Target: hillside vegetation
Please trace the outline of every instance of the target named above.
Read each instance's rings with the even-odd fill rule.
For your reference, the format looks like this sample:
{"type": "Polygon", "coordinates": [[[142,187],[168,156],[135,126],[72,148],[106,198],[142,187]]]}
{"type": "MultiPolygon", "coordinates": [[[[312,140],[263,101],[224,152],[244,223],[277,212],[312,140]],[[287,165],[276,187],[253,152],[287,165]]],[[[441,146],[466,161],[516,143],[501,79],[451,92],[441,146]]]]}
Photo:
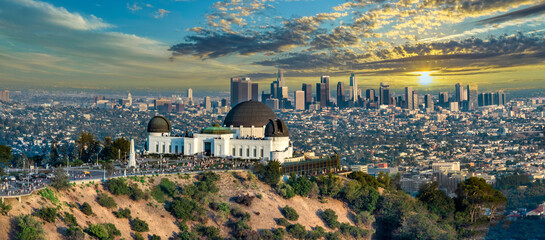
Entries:
{"type": "Polygon", "coordinates": [[[23,204],[13,201],[1,205],[0,230],[0,239],[214,239],[446,239],[471,238],[479,236],[487,228],[488,224],[505,204],[505,197],[482,179],[471,178],[460,184],[457,193],[459,197],[451,199],[433,183],[424,186],[416,199],[400,190],[398,176],[392,178],[382,174],[377,178],[360,172],[352,172],[347,178],[329,174],[309,178],[292,175],[285,181],[280,181],[281,175],[277,161],[265,166],[259,165],[255,167],[256,174],[244,171],[136,177],[111,179],[104,183],[92,182],[55,190],[46,189],[24,200],[23,204]],[[486,208],[491,214],[485,216],[482,212],[486,208]]]}

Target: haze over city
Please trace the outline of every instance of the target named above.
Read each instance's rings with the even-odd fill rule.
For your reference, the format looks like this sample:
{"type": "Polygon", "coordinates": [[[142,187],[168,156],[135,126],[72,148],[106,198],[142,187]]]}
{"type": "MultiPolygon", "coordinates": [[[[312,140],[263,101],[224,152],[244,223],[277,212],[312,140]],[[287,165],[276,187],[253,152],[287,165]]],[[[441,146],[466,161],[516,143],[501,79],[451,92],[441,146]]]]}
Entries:
{"type": "Polygon", "coordinates": [[[194,1],[189,0],[137,1],[67,1],[7,0],[0,2],[0,80],[2,87],[12,89],[65,89],[162,90],[176,88],[188,88],[224,91],[229,87],[229,77],[250,77],[255,82],[268,84],[275,76],[278,67],[284,69],[290,88],[305,82],[317,82],[322,75],[330,75],[332,82],[342,81],[348,83],[352,71],[358,76],[361,88],[377,87],[380,82],[387,82],[394,88],[412,86],[421,90],[450,87],[457,82],[478,84],[480,89],[528,89],[543,88],[544,60],[544,18],[545,4],[539,0],[461,1],[414,0],[384,1],[311,1],[258,0],[194,1]]]}

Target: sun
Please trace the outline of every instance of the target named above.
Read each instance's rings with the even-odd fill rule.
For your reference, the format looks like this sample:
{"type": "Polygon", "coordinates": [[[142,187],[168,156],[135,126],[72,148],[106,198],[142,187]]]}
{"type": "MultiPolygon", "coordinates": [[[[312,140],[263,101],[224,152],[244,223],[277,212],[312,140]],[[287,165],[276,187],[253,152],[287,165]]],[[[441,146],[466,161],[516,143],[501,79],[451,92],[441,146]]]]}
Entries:
{"type": "Polygon", "coordinates": [[[415,72],[415,74],[419,74],[421,76],[417,77],[419,78],[419,83],[422,85],[428,85],[432,83],[433,81],[433,77],[430,75],[435,72],[433,71],[428,71],[424,72],[415,72]]]}

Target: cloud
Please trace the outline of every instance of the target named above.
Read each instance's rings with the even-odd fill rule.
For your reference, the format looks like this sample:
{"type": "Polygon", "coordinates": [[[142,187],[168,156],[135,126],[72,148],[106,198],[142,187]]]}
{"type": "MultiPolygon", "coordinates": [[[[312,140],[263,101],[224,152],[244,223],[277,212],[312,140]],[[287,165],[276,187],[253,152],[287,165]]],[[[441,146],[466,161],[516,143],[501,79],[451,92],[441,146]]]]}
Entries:
{"type": "Polygon", "coordinates": [[[480,24],[496,24],[504,22],[527,17],[536,15],[541,14],[545,12],[545,3],[543,3],[534,6],[515,11],[504,14],[497,16],[481,20],[476,23],[480,24]]]}
{"type": "Polygon", "coordinates": [[[76,30],[96,30],[110,28],[114,26],[107,23],[100,18],[93,15],[85,16],[75,13],[68,12],[65,8],[59,7],[55,7],[48,3],[29,0],[5,0],[3,4],[2,13],[4,21],[0,27],[10,24],[28,23],[30,21],[35,18],[40,18],[44,20],[44,22],[40,22],[37,26],[48,24],[60,26],[76,30]],[[22,15],[29,16],[29,21],[17,15],[22,15]],[[19,9],[19,11],[9,11],[9,9],[19,9]],[[17,19],[13,22],[9,22],[10,19],[17,19]]]}
{"type": "Polygon", "coordinates": [[[520,34],[511,36],[503,36],[488,39],[470,38],[460,41],[451,41],[428,43],[408,44],[364,54],[359,54],[350,50],[313,53],[289,53],[284,56],[256,62],[255,64],[282,68],[294,71],[302,71],[314,69],[327,69],[334,72],[345,72],[351,70],[357,70],[366,72],[385,73],[384,71],[401,73],[417,71],[424,69],[445,71],[458,68],[460,72],[466,68],[494,69],[542,63],[545,59],[545,39],[540,37],[531,37],[520,34]]]}
{"type": "Polygon", "coordinates": [[[169,13],[170,13],[170,11],[163,9],[158,9],[155,13],[154,18],[162,18],[169,13]]]}
{"type": "Polygon", "coordinates": [[[138,6],[136,2],[134,2],[131,6],[128,2],[127,4],[127,8],[133,12],[137,11],[142,9],[142,7],[138,6]]]}

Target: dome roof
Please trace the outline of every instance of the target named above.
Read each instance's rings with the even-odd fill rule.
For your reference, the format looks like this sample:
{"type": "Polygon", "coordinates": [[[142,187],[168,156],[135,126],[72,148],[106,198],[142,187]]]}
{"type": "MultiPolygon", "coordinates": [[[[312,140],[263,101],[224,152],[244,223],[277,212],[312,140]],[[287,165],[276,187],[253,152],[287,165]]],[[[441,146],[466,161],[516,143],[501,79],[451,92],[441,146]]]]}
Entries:
{"type": "Polygon", "coordinates": [[[171,131],[171,125],[169,121],[165,117],[161,116],[155,116],[149,121],[147,129],[147,132],[154,133],[167,133],[171,131]]]}
{"type": "Polygon", "coordinates": [[[289,137],[289,132],[286,124],[282,120],[278,119],[270,119],[268,124],[266,125],[265,132],[265,137],[289,137]]]}
{"type": "Polygon", "coordinates": [[[247,127],[255,126],[253,127],[261,127],[266,125],[269,121],[269,119],[277,119],[277,117],[273,110],[265,104],[257,101],[250,100],[238,104],[231,109],[225,118],[223,124],[226,127],[231,127],[229,126],[238,127],[242,126],[247,127]]]}

